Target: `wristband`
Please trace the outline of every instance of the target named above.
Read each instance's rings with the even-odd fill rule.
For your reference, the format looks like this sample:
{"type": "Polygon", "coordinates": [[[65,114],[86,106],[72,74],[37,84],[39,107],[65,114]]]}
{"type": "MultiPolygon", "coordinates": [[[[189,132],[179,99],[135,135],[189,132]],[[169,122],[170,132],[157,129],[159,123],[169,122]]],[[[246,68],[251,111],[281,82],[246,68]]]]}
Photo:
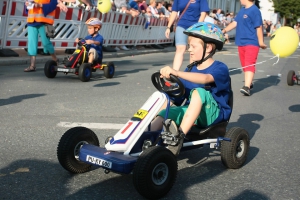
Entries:
{"type": "Polygon", "coordinates": [[[168,29],[170,29],[170,27],[165,28],[168,29]]]}

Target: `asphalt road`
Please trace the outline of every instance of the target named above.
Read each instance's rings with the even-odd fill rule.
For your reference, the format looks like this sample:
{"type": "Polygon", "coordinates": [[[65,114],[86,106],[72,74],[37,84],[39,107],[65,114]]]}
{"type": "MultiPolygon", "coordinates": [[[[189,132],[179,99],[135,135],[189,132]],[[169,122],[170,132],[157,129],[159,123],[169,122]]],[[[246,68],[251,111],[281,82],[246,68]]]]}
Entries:
{"type": "MultiPolygon", "coordinates": [[[[0,124],[0,199],[143,199],[135,190],[132,181],[132,175],[122,175],[113,173],[105,174],[103,169],[95,169],[87,173],[75,175],[69,173],[62,168],[58,162],[56,155],[56,150],[58,142],[63,133],[69,129],[65,124],[76,123],[95,123],[92,129],[97,135],[103,147],[105,138],[117,132],[116,127],[125,123],[137,110],[155,90],[150,80],[151,74],[166,65],[171,65],[174,53],[168,52],[105,60],[114,62],[116,66],[115,78],[105,79],[102,71],[96,72],[90,82],[84,83],[80,81],[76,75],[67,75],[59,74],[53,79],[45,78],[43,71],[43,65],[38,65],[37,71],[33,73],[23,73],[25,65],[0,67],[0,124]]],[[[207,147],[181,153],[178,158],[179,167],[177,181],[165,199],[218,199],[222,200],[253,199],[270,199],[274,200],[299,199],[300,193],[300,146],[300,126],[299,122],[300,102],[300,85],[287,86],[286,77],[289,70],[300,71],[300,49],[288,58],[282,58],[275,66],[276,59],[270,59],[274,56],[269,49],[260,51],[254,83],[254,88],[250,97],[243,96],[239,91],[243,84],[243,74],[241,70],[233,70],[240,67],[237,51],[235,45],[227,45],[225,50],[217,53],[215,59],[225,62],[231,71],[232,83],[234,94],[234,108],[228,128],[236,126],[242,127],[248,131],[251,139],[251,145],[246,164],[239,170],[229,170],[224,167],[220,159],[220,153],[207,147]]],[[[188,53],[184,57],[188,60],[188,53]]]]}

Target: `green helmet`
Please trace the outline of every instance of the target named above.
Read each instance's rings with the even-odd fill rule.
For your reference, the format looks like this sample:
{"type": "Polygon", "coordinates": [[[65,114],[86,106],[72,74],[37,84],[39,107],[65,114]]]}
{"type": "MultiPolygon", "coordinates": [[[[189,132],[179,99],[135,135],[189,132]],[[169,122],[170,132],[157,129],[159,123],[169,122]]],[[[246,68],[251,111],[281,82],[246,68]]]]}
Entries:
{"type": "Polygon", "coordinates": [[[205,22],[198,22],[190,27],[184,31],[184,34],[202,39],[205,43],[211,43],[215,44],[217,49],[220,50],[224,47],[223,46],[225,39],[223,34],[220,28],[217,26],[211,23],[205,22]]]}

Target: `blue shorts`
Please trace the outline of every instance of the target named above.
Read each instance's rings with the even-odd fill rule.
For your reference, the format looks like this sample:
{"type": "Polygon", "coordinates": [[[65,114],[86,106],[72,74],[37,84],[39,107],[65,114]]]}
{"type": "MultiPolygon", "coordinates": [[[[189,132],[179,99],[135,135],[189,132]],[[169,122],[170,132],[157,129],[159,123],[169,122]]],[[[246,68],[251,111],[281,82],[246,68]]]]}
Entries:
{"type": "Polygon", "coordinates": [[[178,45],[185,45],[189,44],[187,42],[188,36],[182,32],[186,30],[185,29],[179,26],[176,27],[175,38],[175,43],[176,47],[178,45]]]}

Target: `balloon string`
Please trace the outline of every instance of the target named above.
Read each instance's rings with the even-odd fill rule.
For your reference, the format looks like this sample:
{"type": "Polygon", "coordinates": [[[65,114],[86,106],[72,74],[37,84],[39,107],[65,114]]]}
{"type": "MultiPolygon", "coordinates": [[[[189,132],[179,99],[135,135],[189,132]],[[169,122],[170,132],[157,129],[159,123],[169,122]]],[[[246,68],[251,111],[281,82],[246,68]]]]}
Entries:
{"type": "Polygon", "coordinates": [[[261,64],[266,62],[275,58],[277,58],[277,60],[273,65],[273,66],[279,62],[279,54],[277,54],[277,55],[267,60],[257,63],[242,67],[234,69],[229,70],[229,72],[242,69],[252,66],[261,64]]]}

